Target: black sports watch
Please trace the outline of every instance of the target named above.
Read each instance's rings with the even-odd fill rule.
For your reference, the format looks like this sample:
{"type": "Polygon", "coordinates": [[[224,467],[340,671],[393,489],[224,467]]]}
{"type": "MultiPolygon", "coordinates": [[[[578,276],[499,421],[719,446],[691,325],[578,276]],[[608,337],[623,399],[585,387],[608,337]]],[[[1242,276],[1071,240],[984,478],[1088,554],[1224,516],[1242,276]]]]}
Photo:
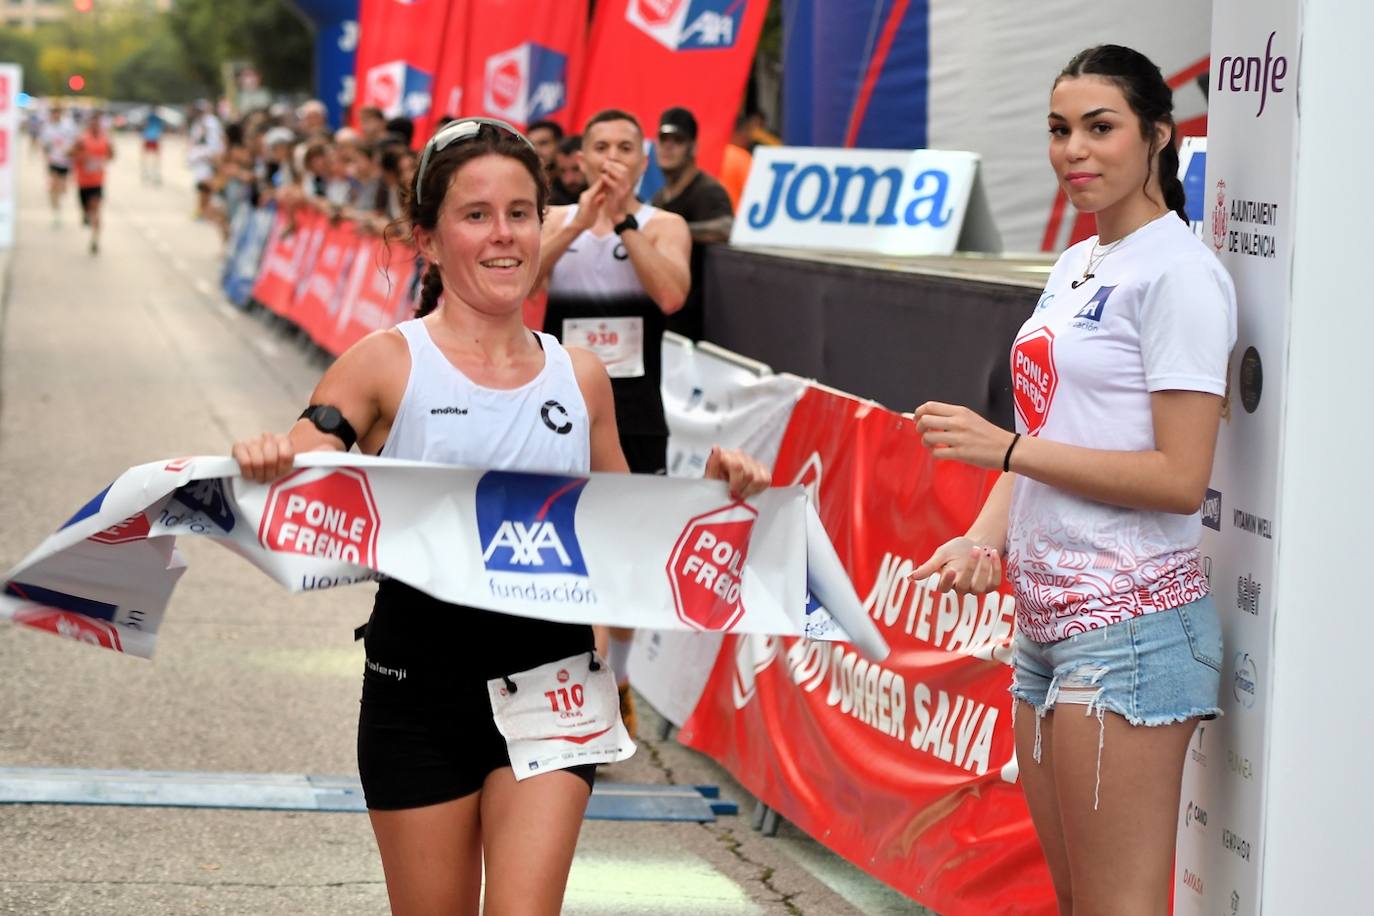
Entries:
{"type": "Polygon", "coordinates": [[[639,225],[634,214],[627,214],[627,216],[613,227],[614,234],[621,235],[626,231],[639,229],[639,225]]]}
{"type": "Polygon", "coordinates": [[[338,409],[330,405],[311,405],[303,411],[299,419],[308,419],[320,432],[337,437],[343,444],[345,453],[352,449],[357,440],[357,434],[351,425],[338,409]]]}

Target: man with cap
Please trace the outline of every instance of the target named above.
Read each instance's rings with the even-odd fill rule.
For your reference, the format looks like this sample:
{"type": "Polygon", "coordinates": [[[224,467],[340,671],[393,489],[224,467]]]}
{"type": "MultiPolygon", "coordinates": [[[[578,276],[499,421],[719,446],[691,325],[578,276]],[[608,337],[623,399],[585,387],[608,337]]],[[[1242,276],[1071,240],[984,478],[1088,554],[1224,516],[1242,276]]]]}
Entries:
{"type": "Polygon", "coordinates": [[[656,147],[658,164],[665,178],[665,184],[652,199],[652,205],[681,216],[686,220],[693,243],[690,265],[691,286],[684,308],[668,318],[668,329],[698,341],[703,335],[703,319],[702,292],[705,246],[710,243],[728,241],[733,223],[733,209],[727,192],[720,182],[697,167],[696,160],[697,121],[686,108],[674,107],[666,110],[661,116],[656,147]]]}

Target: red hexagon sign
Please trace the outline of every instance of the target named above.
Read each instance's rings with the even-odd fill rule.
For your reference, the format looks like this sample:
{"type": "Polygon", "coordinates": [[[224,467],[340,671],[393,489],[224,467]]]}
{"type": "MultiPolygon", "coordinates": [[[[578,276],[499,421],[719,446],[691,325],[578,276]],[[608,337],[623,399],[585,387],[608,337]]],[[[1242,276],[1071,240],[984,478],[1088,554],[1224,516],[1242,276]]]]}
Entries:
{"type": "Polygon", "coordinates": [[[756,510],[744,503],[736,503],[690,519],[675,545],[667,567],[667,571],[678,617],[693,628],[711,631],[729,631],[745,613],[741,596],[741,579],[747,557],[749,540],[758,515],[756,510]]]}
{"type": "Polygon", "coordinates": [[[660,26],[669,22],[678,11],[684,0],[636,0],[636,4],[639,14],[645,23],[651,26],[660,26]]]}
{"type": "Polygon", "coordinates": [[[24,608],[16,611],[13,618],[15,622],[61,636],[116,651],[123,651],[118,629],[110,623],[78,613],[45,607],[35,608],[24,608]]]}
{"type": "Polygon", "coordinates": [[[375,567],[379,521],[374,499],[365,472],[350,468],[332,469],[306,468],[277,481],[270,489],[259,528],[259,541],[266,549],[334,559],[360,566],[375,567]]]}
{"type": "Polygon", "coordinates": [[[507,109],[513,106],[518,100],[521,88],[521,70],[520,63],[516,58],[511,58],[500,64],[492,74],[490,87],[492,98],[500,108],[507,109]]]}
{"type": "Polygon", "coordinates": [[[139,513],[91,536],[88,540],[111,545],[127,543],[146,539],[150,531],[150,525],[145,515],[139,513]]]}
{"type": "Polygon", "coordinates": [[[1044,425],[1057,387],[1057,375],[1053,355],[1054,334],[1047,328],[1042,327],[1018,338],[1013,347],[1011,371],[1015,410],[1025,426],[1028,435],[1036,435],[1044,425]]]}

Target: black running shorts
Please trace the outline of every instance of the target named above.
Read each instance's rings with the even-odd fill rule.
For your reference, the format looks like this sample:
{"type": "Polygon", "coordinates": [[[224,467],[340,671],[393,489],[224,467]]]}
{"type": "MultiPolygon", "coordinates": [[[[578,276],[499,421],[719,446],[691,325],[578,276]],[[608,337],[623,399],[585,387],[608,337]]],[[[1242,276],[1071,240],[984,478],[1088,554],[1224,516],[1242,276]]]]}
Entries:
{"type": "MultiPolygon", "coordinates": [[[[441,602],[396,581],[381,583],[364,639],[366,655],[357,744],[359,770],[367,806],[378,811],[426,806],[456,799],[478,791],[492,771],[511,765],[505,743],[493,719],[486,682],[593,649],[591,627],[522,618],[441,602]]],[[[588,765],[568,769],[591,788],[597,767],[588,765]]]]}

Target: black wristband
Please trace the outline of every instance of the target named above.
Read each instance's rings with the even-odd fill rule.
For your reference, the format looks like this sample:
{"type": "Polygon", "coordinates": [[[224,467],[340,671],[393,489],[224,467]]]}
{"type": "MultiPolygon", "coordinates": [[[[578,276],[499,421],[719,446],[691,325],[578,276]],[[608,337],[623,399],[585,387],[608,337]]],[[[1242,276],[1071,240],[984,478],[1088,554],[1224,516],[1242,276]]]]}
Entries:
{"type": "Polygon", "coordinates": [[[344,452],[350,451],[357,440],[357,434],[351,425],[338,409],[330,405],[311,405],[302,412],[299,419],[308,419],[321,433],[334,436],[342,442],[344,452]]]}
{"type": "Polygon", "coordinates": [[[1013,439],[1009,445],[1004,456],[1003,465],[1003,472],[1010,472],[1010,468],[1009,464],[1013,449],[1021,437],[1021,434],[1015,432],[1013,439]]]}

